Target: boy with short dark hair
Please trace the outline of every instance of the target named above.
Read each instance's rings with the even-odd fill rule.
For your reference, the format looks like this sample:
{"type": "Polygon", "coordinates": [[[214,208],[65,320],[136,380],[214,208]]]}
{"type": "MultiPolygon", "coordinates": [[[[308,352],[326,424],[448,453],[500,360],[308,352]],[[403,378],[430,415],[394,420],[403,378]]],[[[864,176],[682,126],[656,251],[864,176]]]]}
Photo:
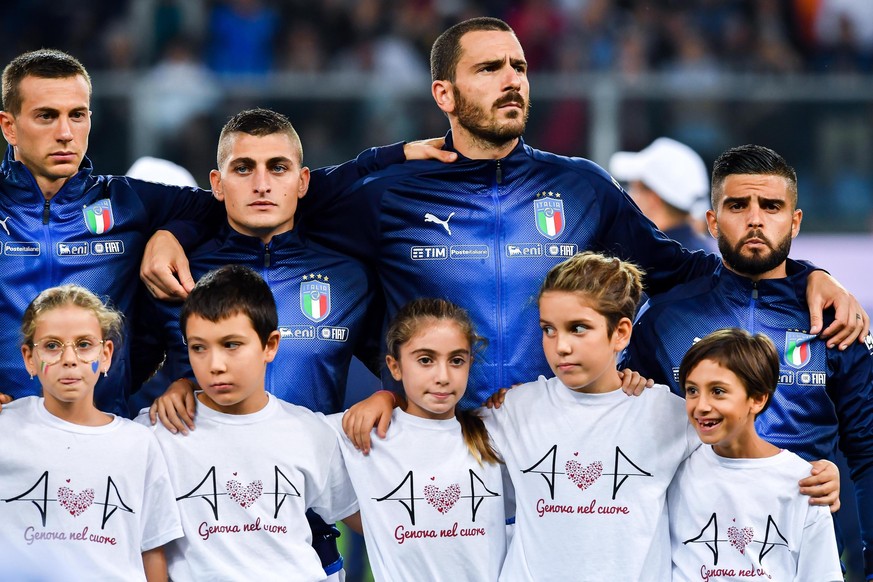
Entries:
{"type": "Polygon", "coordinates": [[[810,505],[807,497],[798,492],[797,482],[809,475],[811,465],[790,451],[781,449],[760,438],[755,428],[755,417],[769,406],[779,378],[779,356],[770,338],[735,328],[715,331],[688,349],[679,369],[679,383],[685,391],[687,417],[704,443],[680,466],[668,491],[668,500],[674,581],[725,578],[834,581],[843,580],[831,515],[827,507],[810,505]]]}
{"type": "MultiPolygon", "coordinates": [[[[166,548],[171,578],[176,581],[213,579],[266,580],[275,579],[324,580],[325,573],[314,549],[304,512],[311,508],[332,522],[358,511],[332,430],[308,410],[282,401],[265,391],[265,366],[275,358],[280,339],[275,301],[266,282],[250,268],[231,264],[204,275],[186,300],[180,316],[180,326],[187,343],[191,365],[202,391],[196,394],[198,429],[185,437],[174,435],[158,423],[154,428],[167,460],[187,538],[166,548]]],[[[138,419],[148,425],[147,414],[138,419]]]]}

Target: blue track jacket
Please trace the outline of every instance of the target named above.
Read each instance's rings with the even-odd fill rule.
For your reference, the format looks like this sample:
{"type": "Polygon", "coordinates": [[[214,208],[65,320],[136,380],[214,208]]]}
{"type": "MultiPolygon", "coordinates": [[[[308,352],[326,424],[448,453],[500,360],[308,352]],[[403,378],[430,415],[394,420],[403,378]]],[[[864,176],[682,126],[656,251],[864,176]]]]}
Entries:
{"type": "MultiPolygon", "coordinates": [[[[468,309],[478,331],[489,343],[475,358],[463,406],[474,408],[497,389],[551,374],[541,348],[537,294],[546,272],[557,263],[583,250],[604,251],[635,262],[647,271],[646,282],[650,292],[660,292],[675,284],[711,272],[720,261],[715,255],[688,252],[657,230],[606,171],[588,160],[555,155],[530,148],[521,141],[508,156],[499,160],[473,160],[462,157],[449,165],[432,160],[407,162],[364,177],[345,190],[304,197],[301,227],[309,238],[374,265],[383,287],[389,316],[407,302],[418,297],[443,297],[468,309]]],[[[446,149],[453,149],[451,131],[446,138],[446,149]]]]}
{"type": "MultiPolygon", "coordinates": [[[[223,208],[208,192],[141,181],[128,178],[93,174],[91,161],[85,158],[78,173],[71,177],[50,201],[46,200],[29,170],[15,158],[10,146],[0,168],[0,269],[3,279],[0,289],[0,344],[7,354],[0,359],[0,391],[18,398],[42,393],[39,381],[28,377],[20,355],[20,327],[24,310],[40,291],[56,285],[76,282],[106,299],[130,319],[139,282],[139,267],[146,242],[158,228],[169,228],[183,244],[196,242],[200,220],[214,221],[223,208]]],[[[101,377],[95,389],[95,404],[102,410],[127,417],[126,399],[130,384],[129,343],[125,339],[116,347],[108,378],[101,377]]]]}

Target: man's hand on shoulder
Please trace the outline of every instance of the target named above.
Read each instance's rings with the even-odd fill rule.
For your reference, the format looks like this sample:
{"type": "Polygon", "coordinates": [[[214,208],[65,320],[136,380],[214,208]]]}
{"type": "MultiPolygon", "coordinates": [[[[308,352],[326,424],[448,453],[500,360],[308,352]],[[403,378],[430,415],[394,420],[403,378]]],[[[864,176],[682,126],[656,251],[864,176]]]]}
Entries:
{"type": "Polygon", "coordinates": [[[150,293],[159,300],[183,300],[194,287],[194,283],[187,258],[183,249],[173,234],[165,230],[158,230],[150,239],[146,246],[141,264],[140,277],[150,293]]]}
{"type": "Polygon", "coordinates": [[[405,143],[403,147],[405,157],[407,161],[416,160],[434,159],[446,163],[454,162],[457,158],[457,153],[442,149],[445,143],[444,138],[433,138],[431,139],[414,141],[405,143]]]}
{"type": "Polygon", "coordinates": [[[843,351],[855,340],[863,342],[870,329],[870,320],[868,315],[855,297],[850,293],[835,279],[826,272],[818,270],[810,273],[807,282],[807,301],[810,313],[811,334],[820,334],[827,342],[828,349],[837,346],[843,351]],[[823,331],[823,310],[833,306],[835,313],[835,320],[823,331]]]}

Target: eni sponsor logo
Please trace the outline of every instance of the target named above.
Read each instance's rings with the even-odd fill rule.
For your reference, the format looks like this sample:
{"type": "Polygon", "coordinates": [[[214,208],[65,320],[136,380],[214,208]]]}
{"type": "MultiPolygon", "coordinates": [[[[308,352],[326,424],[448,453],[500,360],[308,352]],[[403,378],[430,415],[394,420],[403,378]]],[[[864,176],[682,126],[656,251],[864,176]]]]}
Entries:
{"type": "Polygon", "coordinates": [[[435,246],[412,246],[410,250],[410,256],[412,260],[444,260],[448,258],[448,246],[437,245],[435,246]]]}
{"type": "Polygon", "coordinates": [[[507,257],[514,258],[524,258],[539,257],[543,256],[543,245],[539,243],[508,243],[505,247],[507,257]]]}
{"type": "Polygon", "coordinates": [[[10,241],[3,244],[3,254],[9,256],[39,256],[41,253],[40,243],[33,241],[10,241]]]}
{"type": "Polygon", "coordinates": [[[85,256],[89,254],[89,247],[87,242],[62,242],[57,244],[57,255],[62,256],[85,256]]]}
{"type": "Polygon", "coordinates": [[[291,325],[287,326],[279,326],[278,330],[279,330],[281,339],[315,339],[316,335],[316,330],[314,326],[310,325],[291,325]]]}
{"type": "Polygon", "coordinates": [[[795,373],[790,370],[784,370],[780,369],[778,383],[784,385],[791,385],[795,383],[795,373]]]}

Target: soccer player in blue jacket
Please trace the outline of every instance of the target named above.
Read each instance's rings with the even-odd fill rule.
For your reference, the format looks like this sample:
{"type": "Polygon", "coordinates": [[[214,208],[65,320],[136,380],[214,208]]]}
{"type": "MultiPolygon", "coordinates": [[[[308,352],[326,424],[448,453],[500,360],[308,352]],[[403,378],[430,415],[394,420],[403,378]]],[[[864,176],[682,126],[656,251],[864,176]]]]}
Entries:
{"type": "MultiPolygon", "coordinates": [[[[873,336],[867,335],[864,344],[854,342],[844,351],[827,349],[824,341],[810,332],[810,317],[804,292],[810,269],[787,259],[792,240],[800,230],[802,212],[797,206],[797,179],[794,171],[779,154],[762,146],[746,145],[728,150],[715,161],[712,179],[712,209],[706,215],[711,234],[717,239],[723,263],[714,273],[679,286],[650,300],[639,313],[625,363],[645,376],[670,387],[682,396],[677,374],[684,354],[697,340],[720,328],[738,327],[769,336],[781,351],[779,385],[768,409],[757,417],[756,430],[764,439],[807,460],[834,459],[838,443],[847,460],[855,487],[860,517],[867,579],[873,578],[873,336]]],[[[830,310],[825,312],[826,320],[833,316],[830,310]]]]}
{"type": "MultiPolygon", "coordinates": [[[[343,191],[304,198],[300,226],[309,238],[372,264],[378,273],[390,315],[416,296],[442,297],[465,307],[489,344],[472,368],[463,407],[479,406],[493,391],[550,372],[541,350],[535,294],[546,272],[557,263],[582,250],[600,250],[634,261],[646,270],[647,292],[657,294],[676,284],[711,272],[720,263],[716,255],[691,254],[659,232],[604,170],[588,160],[560,156],[530,148],[522,139],[530,103],[527,63],[517,37],[505,22],[491,18],[475,18],[451,27],[438,38],[431,51],[432,95],[451,123],[445,147],[458,153],[458,162],[447,164],[427,160],[397,165],[365,177],[343,191]]],[[[856,301],[821,272],[812,276],[812,317],[820,319],[821,306],[840,300],[836,327],[846,327],[829,341],[840,345],[854,340],[869,321],[854,319],[855,312],[867,317],[856,301]],[[822,282],[830,289],[817,289],[822,282]]],[[[159,264],[175,263],[171,252],[159,264]]]]}
{"type": "MultiPolygon", "coordinates": [[[[86,69],[73,57],[60,51],[44,49],[22,54],[9,63],[2,75],[3,110],[0,114],[0,125],[9,146],[0,166],[0,264],[4,279],[0,288],[0,344],[9,348],[20,344],[19,323],[28,304],[41,290],[66,283],[77,283],[107,299],[129,318],[133,316],[134,298],[139,283],[137,273],[147,239],[160,227],[169,228],[185,242],[196,242],[200,222],[211,215],[216,223],[220,218],[220,207],[207,192],[150,183],[118,176],[96,175],[86,154],[91,123],[91,83],[86,69]]],[[[130,350],[124,343],[116,351],[108,377],[101,378],[95,389],[95,402],[100,410],[127,416],[126,398],[129,387],[130,350]]],[[[27,377],[16,350],[8,349],[0,361],[1,403],[9,398],[40,394],[40,383],[27,377]]]]}

